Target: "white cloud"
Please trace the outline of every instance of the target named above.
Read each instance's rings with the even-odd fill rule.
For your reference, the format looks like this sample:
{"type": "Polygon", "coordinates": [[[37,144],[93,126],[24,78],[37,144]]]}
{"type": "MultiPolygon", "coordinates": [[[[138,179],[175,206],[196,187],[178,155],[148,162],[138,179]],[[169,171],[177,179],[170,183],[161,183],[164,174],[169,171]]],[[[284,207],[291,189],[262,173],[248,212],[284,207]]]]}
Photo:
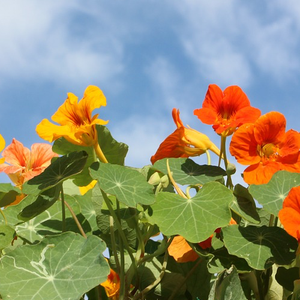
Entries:
{"type": "Polygon", "coordinates": [[[0,32],[1,45],[0,52],[0,76],[7,79],[12,78],[43,79],[56,81],[57,83],[82,82],[97,80],[104,81],[119,74],[123,68],[122,60],[123,56],[122,45],[106,27],[107,24],[97,24],[97,28],[90,26],[84,27],[84,21],[81,25],[76,23],[75,15],[79,21],[83,17],[89,19],[89,15],[95,12],[91,9],[88,13],[86,4],[80,6],[78,2],[41,2],[36,0],[26,1],[14,1],[3,3],[0,14],[0,26],[7,29],[0,32]]]}
{"type": "Polygon", "coordinates": [[[206,79],[223,85],[236,84],[246,87],[252,83],[257,77],[257,71],[261,71],[273,79],[281,81],[293,76],[299,72],[299,42],[295,37],[300,35],[299,7],[298,1],[288,1],[287,7],[283,8],[286,4],[279,1],[275,3],[264,4],[259,13],[255,7],[255,3],[241,2],[236,0],[224,1],[219,0],[213,1],[205,1],[187,0],[184,5],[175,4],[181,20],[177,28],[178,33],[181,38],[182,44],[187,54],[195,63],[201,75],[206,79]]]}

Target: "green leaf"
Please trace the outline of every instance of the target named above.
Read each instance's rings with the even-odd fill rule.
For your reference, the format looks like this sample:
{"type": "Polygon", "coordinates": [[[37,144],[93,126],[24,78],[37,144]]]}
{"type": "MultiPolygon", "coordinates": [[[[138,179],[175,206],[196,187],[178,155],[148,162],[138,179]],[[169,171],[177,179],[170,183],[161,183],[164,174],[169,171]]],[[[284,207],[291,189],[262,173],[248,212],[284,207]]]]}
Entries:
{"type": "Polygon", "coordinates": [[[15,232],[15,230],[11,227],[7,225],[3,224],[0,224],[0,250],[4,249],[5,248],[9,245],[10,245],[14,238],[15,232]]]}
{"type": "MultiPolygon", "coordinates": [[[[158,285],[153,289],[146,295],[146,299],[167,299],[171,296],[174,289],[181,285],[182,285],[176,294],[174,299],[179,300],[186,300],[184,294],[186,289],[185,282],[184,284],[185,278],[181,274],[172,272],[172,273],[166,270],[162,279],[158,285]]],[[[138,269],[139,285],[141,291],[153,283],[160,275],[162,267],[161,261],[156,258],[139,266],[138,269]]]]}
{"type": "Polygon", "coordinates": [[[265,226],[259,227],[254,226],[240,227],[237,225],[232,225],[222,229],[222,231],[224,238],[224,243],[229,253],[245,259],[252,268],[259,270],[263,270],[269,268],[274,263],[281,265],[288,265],[295,257],[295,252],[297,248],[297,241],[285,232],[282,228],[276,227],[269,227],[265,226]]]}
{"type": "Polygon", "coordinates": [[[67,300],[78,300],[83,294],[102,282],[105,281],[109,273],[110,269],[102,253],[105,249],[105,243],[95,236],[90,236],[86,239],[79,235],[74,233],[69,232],[63,234],[46,238],[38,244],[34,245],[30,245],[20,246],[1,258],[0,289],[3,300],[14,299],[14,300],[35,299],[67,300]]]}
{"type": "Polygon", "coordinates": [[[37,195],[29,195],[25,198],[22,200],[23,204],[23,206],[28,203],[31,203],[22,209],[18,215],[18,218],[23,221],[27,221],[35,217],[46,210],[54,204],[59,198],[61,188],[60,184],[59,186],[55,186],[42,192],[41,194],[37,195]]]}
{"type": "Polygon", "coordinates": [[[232,202],[231,206],[230,206],[233,211],[245,220],[252,223],[257,224],[261,223],[260,222],[260,218],[258,213],[257,212],[255,203],[252,196],[246,188],[239,184],[237,184],[234,189],[235,200],[232,202]]]}
{"type": "Polygon", "coordinates": [[[166,158],[168,159],[163,159],[156,162],[152,167],[158,170],[165,174],[168,174],[167,167],[167,160],[169,160],[169,165],[174,179],[178,184],[185,185],[201,184],[202,185],[209,182],[214,181],[220,180],[226,175],[226,171],[219,167],[207,165],[200,165],[196,164],[193,160],[185,158],[166,158]]]}
{"type": "Polygon", "coordinates": [[[233,264],[237,269],[238,271],[243,272],[248,272],[252,270],[249,266],[245,259],[238,257],[234,255],[230,255],[225,247],[223,247],[213,251],[213,257],[209,259],[208,265],[208,269],[211,274],[219,273],[223,271],[225,269],[229,269],[233,264]]]}
{"type": "Polygon", "coordinates": [[[128,147],[126,144],[118,142],[113,138],[110,132],[107,128],[106,126],[98,125],[96,125],[97,130],[98,134],[98,142],[105,156],[109,163],[121,165],[124,165],[125,158],[128,151],[128,147]]]}
{"type": "Polygon", "coordinates": [[[81,172],[86,162],[88,155],[84,150],[80,152],[73,152],[64,156],[58,158],[54,161],[39,175],[33,178],[25,183],[22,188],[23,193],[28,194],[37,194],[44,190],[48,189],[57,185],[61,183],[72,176],[81,172]]]}
{"type": "Polygon", "coordinates": [[[145,178],[142,174],[135,170],[127,167],[106,163],[94,163],[90,169],[91,176],[95,179],[97,179],[101,188],[108,194],[112,194],[116,196],[119,201],[130,207],[135,207],[139,204],[147,205],[152,204],[155,200],[154,194],[151,185],[147,182],[145,178]]]}
{"type": "Polygon", "coordinates": [[[291,188],[300,185],[300,173],[293,173],[285,171],[277,171],[273,176],[270,181],[266,184],[258,185],[250,185],[249,190],[255,199],[267,210],[272,214],[277,216],[279,211],[282,207],[283,200],[285,199],[289,192],[291,188]]]}
{"type": "Polygon", "coordinates": [[[19,188],[13,186],[9,183],[1,183],[0,186],[0,207],[4,207],[10,204],[16,200],[17,194],[18,196],[21,192],[19,188]]]}
{"type": "Polygon", "coordinates": [[[299,279],[299,267],[295,267],[287,269],[283,267],[279,267],[277,270],[276,276],[275,277],[278,283],[284,287],[286,289],[290,291],[293,291],[294,286],[293,284],[295,280],[299,279]]]}
{"type": "Polygon", "coordinates": [[[161,232],[168,236],[171,235],[180,235],[190,242],[194,243],[206,240],[217,228],[225,226],[229,224],[231,217],[229,206],[233,199],[233,195],[231,191],[221,184],[217,182],[211,182],[204,185],[196,195],[190,199],[186,199],[176,194],[164,192],[158,193],[156,202],[151,206],[149,214],[152,221],[160,227],[161,232]]]}
{"type": "Polygon", "coordinates": [[[225,270],[220,274],[218,276],[210,292],[208,300],[216,300],[214,299],[223,300],[247,300],[247,299],[244,294],[239,277],[238,273],[235,267],[233,265],[229,270],[225,270]]]}
{"type": "Polygon", "coordinates": [[[89,169],[88,169],[91,164],[97,160],[94,149],[92,146],[90,147],[75,145],[71,143],[64,138],[58,138],[54,143],[52,148],[54,152],[63,155],[69,154],[73,152],[78,152],[85,151],[88,155],[86,163],[81,172],[72,177],[70,177],[74,179],[74,183],[79,186],[84,186],[89,184],[92,180],[89,173],[89,169]]]}

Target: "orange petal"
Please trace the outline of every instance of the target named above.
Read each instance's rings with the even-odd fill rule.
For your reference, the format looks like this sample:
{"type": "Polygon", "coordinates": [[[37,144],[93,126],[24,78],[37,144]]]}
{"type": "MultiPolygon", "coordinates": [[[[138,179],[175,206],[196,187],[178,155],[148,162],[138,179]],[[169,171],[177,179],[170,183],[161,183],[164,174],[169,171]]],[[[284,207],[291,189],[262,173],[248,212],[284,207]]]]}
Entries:
{"type": "Polygon", "coordinates": [[[281,209],[278,214],[280,221],[282,224],[284,228],[289,234],[297,239],[298,239],[298,237],[300,229],[300,216],[299,211],[297,211],[290,207],[286,207],[282,209],[281,209]]]}
{"type": "Polygon", "coordinates": [[[267,162],[266,164],[262,164],[260,163],[253,165],[252,165],[245,169],[243,176],[244,181],[249,184],[264,184],[268,183],[274,174],[278,171],[283,169],[283,165],[279,163],[275,162],[267,162]]]}
{"type": "Polygon", "coordinates": [[[23,144],[15,139],[13,139],[11,144],[8,146],[6,148],[2,153],[3,157],[4,157],[6,162],[14,166],[19,167],[26,167],[28,162],[30,158],[30,150],[26,147],[23,146],[23,144]]]}
{"type": "Polygon", "coordinates": [[[255,122],[254,135],[257,144],[262,145],[267,142],[268,143],[272,143],[276,145],[277,144],[284,141],[285,137],[286,120],[285,119],[284,115],[278,112],[270,112],[262,116],[255,122]]]}
{"type": "Polygon", "coordinates": [[[31,168],[33,169],[40,168],[44,169],[49,166],[53,157],[58,157],[58,154],[54,153],[52,150],[52,146],[48,144],[40,143],[36,143],[31,146],[31,161],[32,163],[31,168]]]}
{"type": "Polygon", "coordinates": [[[259,163],[261,159],[257,152],[257,143],[254,137],[254,124],[244,124],[233,134],[229,149],[231,154],[235,157],[240,164],[246,165],[250,165],[259,163]]]}
{"type": "Polygon", "coordinates": [[[192,249],[186,240],[181,236],[175,236],[168,248],[169,255],[173,256],[176,261],[179,262],[185,262],[194,261],[199,257],[196,252],[192,249]]]}

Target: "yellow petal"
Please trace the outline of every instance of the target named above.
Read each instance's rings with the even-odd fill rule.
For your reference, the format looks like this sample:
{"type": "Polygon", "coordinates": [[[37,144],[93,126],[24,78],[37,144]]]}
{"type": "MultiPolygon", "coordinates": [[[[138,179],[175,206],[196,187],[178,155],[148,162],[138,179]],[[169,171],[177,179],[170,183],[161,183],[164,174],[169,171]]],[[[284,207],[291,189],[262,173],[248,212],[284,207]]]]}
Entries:
{"type": "Polygon", "coordinates": [[[5,145],[5,141],[1,134],[0,135],[0,151],[2,151],[4,149],[5,145]]]}
{"type": "Polygon", "coordinates": [[[52,123],[48,120],[44,119],[37,125],[36,130],[37,134],[43,139],[47,141],[52,142],[57,139],[63,136],[63,137],[68,136],[72,139],[76,140],[74,136],[74,134],[71,130],[69,126],[62,126],[56,125],[52,123]]]}

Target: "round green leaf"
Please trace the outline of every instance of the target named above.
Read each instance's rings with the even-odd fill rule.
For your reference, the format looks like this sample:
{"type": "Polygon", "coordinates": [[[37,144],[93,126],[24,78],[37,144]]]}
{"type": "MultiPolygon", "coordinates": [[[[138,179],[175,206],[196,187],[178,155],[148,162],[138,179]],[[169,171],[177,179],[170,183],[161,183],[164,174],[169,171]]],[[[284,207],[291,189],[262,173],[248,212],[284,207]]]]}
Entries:
{"type": "Polygon", "coordinates": [[[157,196],[157,201],[151,207],[149,214],[151,218],[151,221],[158,225],[162,233],[166,235],[180,235],[189,241],[194,243],[203,241],[209,237],[217,228],[225,226],[229,224],[231,217],[229,206],[234,197],[231,191],[221,184],[217,182],[211,182],[204,185],[196,195],[190,199],[186,199],[176,194],[164,192],[159,193],[157,196]]]}
{"type": "Polygon", "coordinates": [[[95,179],[97,179],[102,190],[103,190],[108,194],[112,194],[116,196],[119,201],[130,207],[135,207],[139,204],[149,205],[153,203],[155,199],[152,187],[146,180],[144,176],[136,170],[123,166],[106,163],[94,163],[90,169],[91,176],[95,179]]]}
{"type": "Polygon", "coordinates": [[[90,236],[86,239],[79,235],[74,233],[69,232],[60,235],[46,238],[39,244],[20,246],[1,258],[0,286],[0,290],[3,300],[9,299],[20,300],[29,299],[76,300],[80,298],[83,294],[102,282],[106,280],[108,274],[110,269],[102,253],[106,247],[104,242],[95,236],[90,236]]]}
{"type": "Polygon", "coordinates": [[[237,225],[232,225],[222,229],[224,239],[224,243],[229,253],[245,259],[252,268],[259,270],[263,270],[268,268],[274,263],[281,265],[288,265],[295,257],[295,252],[297,248],[297,241],[285,232],[282,228],[276,227],[270,227],[264,226],[260,227],[254,226],[240,227],[237,225]]]}
{"type": "Polygon", "coordinates": [[[250,185],[249,190],[253,196],[260,204],[264,206],[265,209],[276,216],[277,216],[279,211],[282,207],[283,200],[285,199],[289,192],[291,188],[300,185],[300,174],[296,173],[293,173],[285,171],[277,171],[273,176],[270,181],[266,184],[258,185],[250,185]]]}

